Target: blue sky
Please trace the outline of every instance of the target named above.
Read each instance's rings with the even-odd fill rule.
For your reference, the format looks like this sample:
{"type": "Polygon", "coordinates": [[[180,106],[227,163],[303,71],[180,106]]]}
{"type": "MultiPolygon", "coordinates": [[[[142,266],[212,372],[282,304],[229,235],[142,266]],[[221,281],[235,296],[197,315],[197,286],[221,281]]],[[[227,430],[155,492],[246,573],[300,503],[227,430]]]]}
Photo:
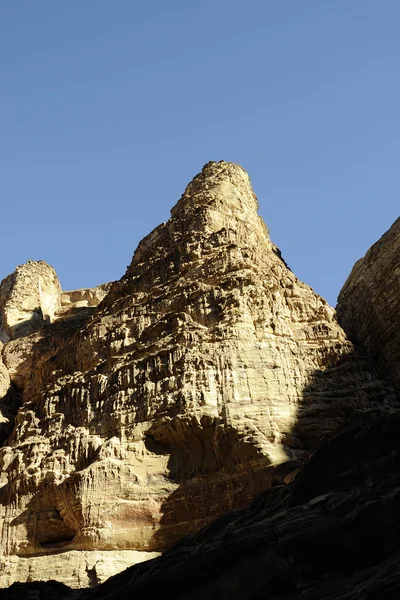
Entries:
{"type": "Polygon", "coordinates": [[[64,289],[87,287],[121,277],[140,239],[166,218],[188,182],[210,160],[235,161],[248,170],[271,236],[295,274],[333,303],[353,264],[399,215],[400,171],[398,167],[400,152],[400,3],[396,0],[250,0],[246,3],[233,0],[172,1],[92,0],[63,2],[22,0],[0,3],[0,50],[1,54],[0,105],[1,278],[29,259],[44,259],[56,268],[64,289]]]}

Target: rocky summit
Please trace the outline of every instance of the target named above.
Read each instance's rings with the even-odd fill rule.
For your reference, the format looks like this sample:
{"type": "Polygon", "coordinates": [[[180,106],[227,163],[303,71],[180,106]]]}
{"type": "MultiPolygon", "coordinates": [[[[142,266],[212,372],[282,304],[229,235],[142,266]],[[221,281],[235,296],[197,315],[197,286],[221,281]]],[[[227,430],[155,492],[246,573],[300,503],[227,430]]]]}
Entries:
{"type": "MultiPolygon", "coordinates": [[[[1,556],[0,597],[94,598],[194,598],[252,599],[383,598],[382,591],[398,554],[399,438],[399,280],[397,275],[400,227],[398,221],[355,267],[339,298],[339,325],[334,308],[291,273],[258,213],[258,203],[246,172],[237,164],[210,161],[192,181],[171,212],[171,218],[141,241],[122,280],[90,289],[63,292],[54,269],[43,262],[26,262],[0,284],[0,494],[1,556]]],[[[400,574],[397,570],[388,592],[400,593],[400,574]]]]}

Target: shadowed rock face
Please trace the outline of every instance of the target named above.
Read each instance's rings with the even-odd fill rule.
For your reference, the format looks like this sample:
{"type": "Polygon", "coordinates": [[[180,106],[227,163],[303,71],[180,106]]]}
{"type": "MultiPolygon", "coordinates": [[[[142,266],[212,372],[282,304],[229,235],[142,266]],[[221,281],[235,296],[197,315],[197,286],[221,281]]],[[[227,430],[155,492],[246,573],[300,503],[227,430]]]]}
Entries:
{"type": "Polygon", "coordinates": [[[399,283],[400,279],[400,217],[385,234],[371,247],[364,257],[355,264],[338,298],[337,314],[340,322],[350,337],[365,349],[380,372],[391,379],[399,389],[400,385],[400,330],[399,325],[400,303],[399,283]]]}
{"type": "Polygon", "coordinates": [[[2,586],[18,580],[47,578],[50,563],[53,577],[75,587],[94,586],[125,565],[167,548],[183,536],[196,532],[222,514],[248,505],[258,491],[293,480],[305,455],[323,436],[350,422],[359,423],[393,411],[398,398],[386,383],[378,379],[363,356],[355,350],[336,321],[334,310],[288,269],[257,212],[257,201],[246,172],[236,164],[208,162],[171,211],[171,219],[157,228],[139,244],[127,273],[104,294],[76,293],[68,295],[68,302],[76,302],[75,310],[59,308],[51,322],[30,335],[6,342],[2,352],[4,365],[22,397],[15,428],[0,450],[0,516],[2,520],[2,586]],[[104,298],[96,307],[87,298],[104,298]]]}

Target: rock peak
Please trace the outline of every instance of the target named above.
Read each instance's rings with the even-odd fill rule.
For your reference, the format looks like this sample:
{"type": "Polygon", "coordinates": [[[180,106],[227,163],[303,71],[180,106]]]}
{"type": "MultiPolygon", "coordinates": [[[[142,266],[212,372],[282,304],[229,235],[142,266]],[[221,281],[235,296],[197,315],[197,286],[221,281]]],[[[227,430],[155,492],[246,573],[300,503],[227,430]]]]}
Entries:
{"type": "Polygon", "coordinates": [[[184,193],[181,198],[171,212],[173,217],[178,211],[193,203],[206,205],[211,203],[216,200],[228,204],[239,204],[243,210],[248,211],[257,212],[258,208],[258,202],[252,188],[249,176],[245,169],[239,165],[234,163],[222,161],[217,162],[211,161],[205,164],[201,172],[193,178],[186,188],[184,193]]]}
{"type": "Polygon", "coordinates": [[[364,357],[356,352],[335,319],[334,311],[312,289],[298,281],[279,256],[257,211],[257,201],[246,172],[236,164],[211,161],[189,185],[169,218],[140,243],[125,276],[114,284],[96,309],[101,292],[86,290],[61,293],[54,272],[40,263],[31,263],[0,286],[0,309],[8,337],[0,351],[0,522],[1,588],[14,582],[46,578],[50,569],[54,578],[79,588],[101,581],[125,565],[148,558],[224,514],[248,505],[258,491],[293,480],[306,455],[322,437],[342,427],[349,420],[362,424],[365,415],[385,414],[397,406],[397,397],[387,384],[375,378],[364,357]]]}
{"type": "Polygon", "coordinates": [[[51,322],[61,303],[61,287],[55,270],[43,260],[37,261],[28,260],[25,264],[19,265],[14,272],[2,280],[0,284],[0,340],[4,342],[14,338],[22,337],[40,329],[46,321],[51,322]]]}
{"type": "Polygon", "coordinates": [[[247,171],[240,165],[235,163],[222,160],[220,161],[210,161],[204,165],[201,172],[197,177],[200,175],[207,177],[212,177],[219,173],[226,176],[229,173],[244,177],[249,178],[247,171]]]}

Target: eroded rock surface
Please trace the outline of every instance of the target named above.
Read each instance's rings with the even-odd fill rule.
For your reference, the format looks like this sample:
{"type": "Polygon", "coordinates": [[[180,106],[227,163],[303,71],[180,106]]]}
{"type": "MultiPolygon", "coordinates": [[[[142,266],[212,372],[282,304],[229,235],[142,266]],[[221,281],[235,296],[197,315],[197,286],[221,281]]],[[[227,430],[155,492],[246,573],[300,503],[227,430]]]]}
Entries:
{"type": "Polygon", "coordinates": [[[124,570],[132,565],[157,557],[160,553],[140,552],[131,550],[119,551],[81,551],[73,550],[69,552],[63,552],[56,556],[52,555],[38,557],[34,556],[21,560],[18,556],[10,557],[4,566],[3,578],[13,578],[13,574],[17,571],[19,580],[23,582],[54,580],[60,581],[72,588],[84,588],[93,587],[104,582],[110,577],[124,570]]]}
{"type": "Polygon", "coordinates": [[[61,306],[56,315],[58,319],[62,318],[64,319],[78,312],[83,308],[90,308],[97,307],[100,302],[104,299],[112,285],[111,283],[106,283],[93,288],[87,288],[62,292],[61,297],[61,306]]]}
{"type": "MultiPolygon", "coordinates": [[[[170,220],[157,228],[140,243],[124,278],[114,283],[98,305],[76,306],[77,311],[60,309],[52,322],[28,336],[9,341],[3,348],[3,361],[22,398],[15,428],[0,450],[0,515],[2,522],[2,586],[27,577],[21,565],[34,558],[36,572],[47,578],[46,566],[50,557],[59,581],[65,581],[60,565],[67,559],[73,561],[76,552],[156,552],[166,548],[181,537],[199,530],[221,514],[247,505],[258,491],[293,480],[305,455],[322,436],[342,426],[392,412],[398,398],[389,385],[377,378],[365,358],[355,350],[336,321],[334,310],[288,269],[257,212],[257,201],[246,172],[236,164],[209,162],[188,187],[172,211],[170,220]]],[[[69,302],[88,302],[83,293],[69,302]]],[[[91,577],[99,579],[96,563],[91,577]]]]}
{"type": "Polygon", "coordinates": [[[0,340],[4,342],[27,335],[40,329],[46,321],[52,322],[54,315],[61,303],[61,288],[57,275],[53,268],[43,261],[29,261],[25,264],[20,266],[10,275],[1,282],[0,287],[0,340]]]}
{"type": "Polygon", "coordinates": [[[341,291],[338,300],[338,318],[348,334],[356,342],[365,348],[374,363],[385,376],[391,378],[398,388],[400,387],[400,330],[399,325],[400,303],[400,217],[385,234],[371,247],[364,257],[355,264],[351,273],[341,291]]]}
{"type": "Polygon", "coordinates": [[[350,427],[321,442],[294,482],[286,486],[278,486],[261,493],[248,508],[223,516],[197,535],[187,538],[156,559],[130,568],[95,589],[78,594],[79,600],[127,600],[131,598],[156,598],[161,595],[167,600],[354,600],[395,600],[400,594],[400,476],[400,413],[363,424],[350,427]]]}

